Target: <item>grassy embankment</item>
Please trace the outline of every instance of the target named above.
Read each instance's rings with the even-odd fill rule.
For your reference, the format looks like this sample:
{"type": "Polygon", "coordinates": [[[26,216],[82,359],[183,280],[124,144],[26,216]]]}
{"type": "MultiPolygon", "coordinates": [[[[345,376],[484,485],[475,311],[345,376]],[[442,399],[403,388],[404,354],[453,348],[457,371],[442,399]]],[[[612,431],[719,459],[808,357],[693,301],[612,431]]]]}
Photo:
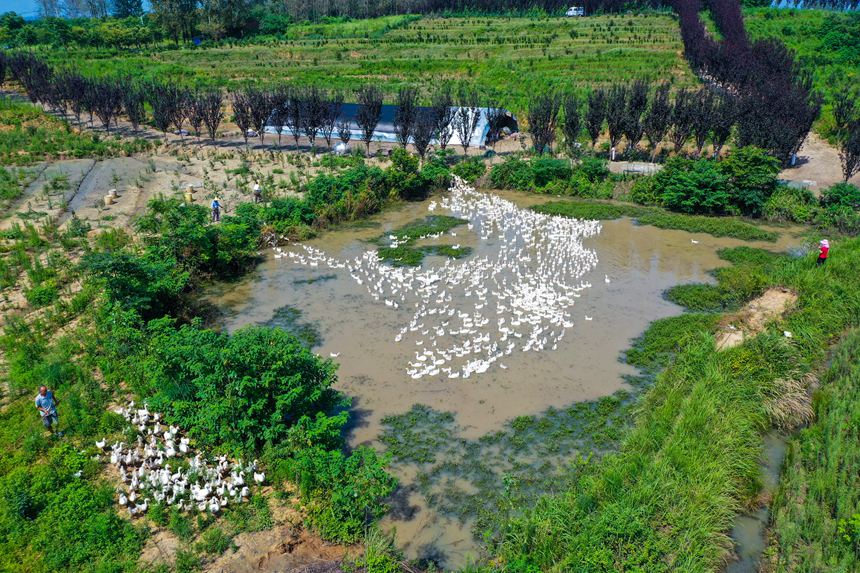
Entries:
{"type": "Polygon", "coordinates": [[[218,87],[242,85],[251,78],[265,82],[280,81],[338,89],[353,89],[366,83],[369,77],[391,97],[402,85],[411,84],[430,90],[444,80],[465,81],[516,111],[522,111],[535,85],[549,84],[583,91],[593,86],[641,78],[671,78],[676,85],[692,85],[695,81],[681,53],[682,49],[676,20],[670,15],[597,16],[585,19],[506,17],[463,17],[449,18],[397,16],[340,23],[290,26],[285,40],[201,49],[191,48],[156,50],[150,53],[71,49],[61,54],[54,50],[44,53],[57,64],[73,63],[84,74],[127,73],[137,77],[178,80],[185,83],[218,87]]]}
{"type": "MultiPolygon", "coordinates": [[[[562,494],[546,497],[524,516],[510,521],[503,541],[494,549],[498,558],[516,570],[564,571],[573,568],[588,571],[642,570],[653,571],[703,571],[717,569],[728,556],[732,546],[728,534],[735,514],[756,504],[760,485],[759,459],[763,434],[779,421],[791,420],[805,400],[804,376],[822,363],[831,341],[860,320],[860,280],[855,270],[860,261],[860,238],[835,242],[834,253],[840,253],[823,268],[816,268],[813,258],[764,255],[753,249],[729,249],[722,254],[735,264],[718,274],[719,288],[744,301],[771,284],[793,289],[800,295],[795,309],[787,318],[740,346],[717,353],[712,333],[706,327],[689,334],[640,404],[634,426],[623,442],[620,451],[585,469],[579,479],[562,494]],[[745,275],[758,274],[762,279],[758,286],[745,292],[745,275]],[[783,336],[784,329],[794,334],[790,339],[783,336]]],[[[656,332],[657,322],[645,336],[670,336],[672,329],[656,332]]]]}
{"type": "Polygon", "coordinates": [[[555,201],[533,207],[535,211],[546,214],[557,215],[586,219],[598,219],[603,220],[630,217],[635,219],[639,224],[655,226],[661,228],[705,233],[720,237],[728,237],[749,240],[774,242],[778,237],[778,233],[766,230],[738,218],[728,217],[695,216],[672,213],[663,209],[627,204],[564,200],[566,201],[555,201]]]}

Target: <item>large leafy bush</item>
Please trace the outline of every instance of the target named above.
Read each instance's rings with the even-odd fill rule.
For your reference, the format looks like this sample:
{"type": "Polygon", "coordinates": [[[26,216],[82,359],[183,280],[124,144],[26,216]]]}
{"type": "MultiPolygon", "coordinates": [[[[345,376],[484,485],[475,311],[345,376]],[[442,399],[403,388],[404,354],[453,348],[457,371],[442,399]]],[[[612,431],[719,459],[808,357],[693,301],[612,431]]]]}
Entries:
{"type": "Polygon", "coordinates": [[[184,427],[200,443],[211,447],[234,451],[256,451],[266,443],[277,443],[289,439],[289,428],[304,416],[315,417],[318,412],[329,412],[343,400],[331,387],[335,379],[335,366],[312,353],[293,336],[279,329],[246,327],[230,335],[201,328],[196,325],[183,325],[177,328],[173,320],[163,319],[149,323],[149,340],[142,355],[137,358],[135,386],[148,400],[152,408],[164,412],[167,419],[184,427]]]}

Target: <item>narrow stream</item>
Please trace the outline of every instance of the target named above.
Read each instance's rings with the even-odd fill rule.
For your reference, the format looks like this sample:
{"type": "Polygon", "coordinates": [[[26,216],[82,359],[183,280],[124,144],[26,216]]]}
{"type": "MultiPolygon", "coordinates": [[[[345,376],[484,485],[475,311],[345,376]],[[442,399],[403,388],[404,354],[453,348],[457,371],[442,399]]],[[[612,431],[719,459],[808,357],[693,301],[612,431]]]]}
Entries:
{"type": "MultiPolygon", "coordinates": [[[[756,573],[760,570],[761,558],[766,547],[766,532],[769,520],[769,504],[764,504],[755,513],[739,515],[736,519],[731,533],[731,537],[735,544],[735,552],[737,559],[729,563],[726,567],[726,573],[756,573]]],[[[765,436],[761,466],[763,481],[762,492],[766,500],[770,498],[777,488],[787,447],[787,438],[775,430],[765,436]]]]}

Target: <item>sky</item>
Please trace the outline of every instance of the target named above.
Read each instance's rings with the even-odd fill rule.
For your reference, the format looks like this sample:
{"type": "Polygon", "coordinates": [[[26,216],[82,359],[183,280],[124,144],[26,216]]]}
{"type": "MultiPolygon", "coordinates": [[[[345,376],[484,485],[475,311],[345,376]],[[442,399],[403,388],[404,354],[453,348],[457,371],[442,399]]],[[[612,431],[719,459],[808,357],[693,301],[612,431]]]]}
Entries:
{"type": "Polygon", "coordinates": [[[38,10],[36,0],[0,0],[0,14],[10,11],[13,11],[25,17],[34,17],[38,15],[38,10]]]}

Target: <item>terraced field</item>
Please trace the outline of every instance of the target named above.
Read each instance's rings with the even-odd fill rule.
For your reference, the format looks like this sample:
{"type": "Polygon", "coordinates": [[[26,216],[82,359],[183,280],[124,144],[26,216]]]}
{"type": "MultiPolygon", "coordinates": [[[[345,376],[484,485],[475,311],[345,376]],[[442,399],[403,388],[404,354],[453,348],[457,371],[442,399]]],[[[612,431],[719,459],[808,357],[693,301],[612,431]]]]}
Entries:
{"type": "Polygon", "coordinates": [[[585,90],[590,86],[637,78],[669,79],[679,85],[692,83],[694,79],[682,55],[682,47],[675,17],[655,14],[635,16],[601,16],[582,19],[493,17],[469,18],[425,18],[417,16],[398,16],[335,24],[316,24],[291,27],[284,41],[204,48],[115,53],[83,50],[73,54],[84,73],[132,72],[158,78],[170,77],[201,85],[233,85],[251,81],[269,82],[284,81],[347,89],[371,82],[379,85],[390,94],[403,84],[420,85],[426,90],[444,80],[470,82],[487,94],[496,95],[503,104],[515,110],[522,109],[527,96],[541,83],[585,90]]]}

